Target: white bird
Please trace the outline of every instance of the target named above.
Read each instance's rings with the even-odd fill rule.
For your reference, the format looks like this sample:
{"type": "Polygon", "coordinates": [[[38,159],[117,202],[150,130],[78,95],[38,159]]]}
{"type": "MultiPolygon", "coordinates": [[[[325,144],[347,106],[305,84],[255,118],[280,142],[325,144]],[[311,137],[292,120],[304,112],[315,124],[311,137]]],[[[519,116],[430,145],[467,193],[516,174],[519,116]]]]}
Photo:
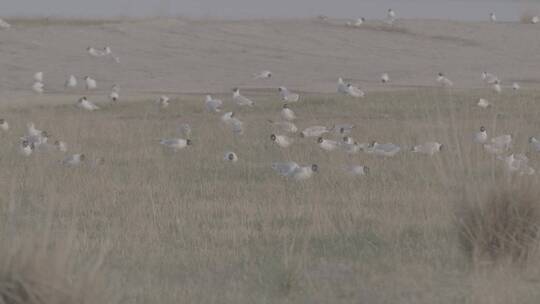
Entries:
{"type": "Polygon", "coordinates": [[[296,115],[295,115],[294,111],[289,108],[288,104],[284,104],[282,109],[281,111],[281,115],[283,119],[288,121],[292,121],[296,119],[296,115]]]}
{"type": "Polygon", "coordinates": [[[531,23],[533,24],[537,24],[540,23],[540,17],[538,16],[533,16],[531,19],[531,23]]]}
{"type": "Polygon", "coordinates": [[[392,143],[380,144],[376,142],[372,142],[366,150],[366,152],[370,154],[374,154],[388,157],[392,157],[396,155],[401,149],[400,147],[392,143]]]}
{"type": "Polygon", "coordinates": [[[103,52],[92,47],[88,47],[87,50],[88,54],[94,57],[100,57],[106,55],[103,52]]]}
{"type": "Polygon", "coordinates": [[[233,91],[233,101],[239,106],[253,106],[254,104],[254,102],[240,94],[240,90],[238,88],[234,88],[233,91]]]}
{"type": "Polygon", "coordinates": [[[412,148],[412,152],[429,155],[429,156],[433,156],[435,153],[440,152],[443,148],[445,146],[437,142],[427,142],[420,145],[417,145],[412,148]]]}
{"type": "Polygon", "coordinates": [[[2,19],[0,19],[0,29],[5,29],[3,30],[11,28],[11,25],[4,20],[2,19]]]}
{"type": "Polygon", "coordinates": [[[478,132],[474,134],[473,141],[476,143],[483,144],[487,142],[488,138],[488,134],[486,128],[483,126],[481,126],[479,132],[478,132]]]}
{"type": "Polygon", "coordinates": [[[62,164],[67,166],[74,167],[81,165],[85,160],[86,158],[85,154],[79,153],[81,154],[75,154],[67,156],[62,162],[62,164]]]}
{"type": "Polygon", "coordinates": [[[344,82],[342,78],[338,78],[337,92],[342,94],[347,95],[349,94],[348,86],[347,86],[348,84],[344,82]]]}
{"type": "Polygon", "coordinates": [[[451,87],[453,86],[453,82],[449,79],[442,73],[439,73],[436,80],[437,80],[438,84],[439,83],[444,87],[451,87]]]}
{"type": "Polygon", "coordinates": [[[282,148],[286,148],[290,146],[293,142],[294,141],[290,138],[286,136],[282,135],[271,134],[270,139],[280,147],[282,148]]]}
{"type": "Polygon", "coordinates": [[[35,82],[43,82],[43,74],[44,76],[43,72],[36,72],[33,77],[35,82]]]}
{"type": "Polygon", "coordinates": [[[382,83],[386,83],[390,82],[390,79],[388,74],[387,73],[383,73],[381,76],[381,81],[382,83]]]}
{"type": "Polygon", "coordinates": [[[19,153],[25,156],[30,156],[32,153],[34,149],[34,144],[26,140],[22,140],[20,145],[19,148],[19,153]]]}
{"type": "Polygon", "coordinates": [[[337,135],[341,135],[350,134],[354,128],[355,126],[352,124],[336,124],[332,127],[331,131],[333,132],[337,135]]]}
{"type": "Polygon", "coordinates": [[[341,144],[347,145],[351,145],[354,144],[354,141],[352,137],[348,136],[344,136],[342,139],[341,144]]]}
{"type": "Polygon", "coordinates": [[[365,93],[360,89],[356,87],[351,84],[347,84],[347,94],[352,97],[359,98],[361,98],[365,97],[365,93]]]}
{"type": "Polygon", "coordinates": [[[207,95],[205,101],[205,106],[207,111],[212,113],[216,113],[221,112],[221,108],[223,104],[222,100],[217,99],[213,99],[211,95],[207,95]]]}
{"type": "Polygon", "coordinates": [[[43,131],[36,128],[35,129],[35,124],[33,122],[29,122],[27,125],[27,132],[28,136],[41,136],[43,133],[43,131]]]}
{"type": "Polygon", "coordinates": [[[226,123],[230,123],[230,120],[235,116],[234,112],[227,112],[225,113],[221,116],[221,118],[222,122],[226,123]]]}
{"type": "Polygon", "coordinates": [[[478,106],[485,109],[486,107],[487,109],[490,105],[490,104],[486,99],[480,98],[478,101],[477,106],[478,106]]]}
{"type": "Polygon", "coordinates": [[[100,108],[92,102],[87,99],[87,97],[83,97],[79,99],[77,103],[78,107],[88,111],[92,111],[99,110],[100,108]]]}
{"type": "Polygon", "coordinates": [[[337,141],[325,139],[323,137],[319,137],[317,140],[319,147],[326,151],[334,151],[338,146],[339,145],[337,141]]]}
{"type": "Polygon", "coordinates": [[[110,47],[108,46],[107,46],[103,48],[103,53],[104,55],[108,55],[112,54],[112,51],[110,47]]]}
{"type": "Polygon", "coordinates": [[[497,81],[494,82],[496,83],[493,83],[492,87],[495,92],[499,94],[502,92],[502,89],[500,85],[500,83],[497,79],[497,81]]]}
{"type": "Polygon", "coordinates": [[[523,154],[512,154],[506,157],[498,157],[505,162],[506,168],[509,172],[513,172],[517,173],[521,175],[531,175],[535,174],[535,170],[528,165],[529,159],[523,154]]]}
{"type": "Polygon", "coordinates": [[[236,118],[234,112],[228,112],[221,116],[222,123],[223,122],[232,127],[233,133],[236,135],[242,135],[244,131],[243,124],[243,122],[236,118]]]}
{"type": "Polygon", "coordinates": [[[87,76],[84,78],[86,83],[86,89],[88,90],[95,89],[97,88],[97,84],[96,80],[88,76],[87,76]]]}
{"type": "Polygon", "coordinates": [[[49,136],[47,132],[43,130],[40,134],[36,135],[29,135],[22,137],[21,136],[21,140],[26,141],[32,144],[34,148],[38,148],[43,145],[47,145],[48,140],[49,136]]]}
{"type": "Polygon", "coordinates": [[[482,81],[486,83],[487,84],[493,84],[497,81],[499,81],[499,78],[495,75],[487,72],[483,72],[481,77],[482,81]]]}
{"type": "Polygon", "coordinates": [[[512,86],[513,90],[515,91],[520,90],[521,87],[519,83],[515,82],[514,82],[512,86]]]}
{"type": "Polygon", "coordinates": [[[77,85],[77,80],[75,76],[74,75],[70,75],[66,81],[65,83],[65,87],[68,88],[75,88],[77,85]]]}
{"type": "Polygon", "coordinates": [[[368,175],[370,170],[369,167],[360,165],[352,165],[350,166],[346,166],[345,169],[346,173],[347,173],[352,176],[363,176],[368,175]]]}
{"type": "Polygon", "coordinates": [[[293,93],[289,91],[286,87],[279,87],[278,90],[280,94],[282,101],[287,102],[295,102],[299,101],[299,94],[293,93]]]}
{"type": "Polygon", "coordinates": [[[167,108],[169,106],[169,102],[170,98],[167,96],[163,95],[159,97],[159,98],[156,102],[160,108],[167,108]]]}
{"type": "Polygon", "coordinates": [[[355,22],[354,25],[354,26],[358,27],[365,23],[366,19],[363,17],[358,18],[355,22]]]}
{"type": "Polygon", "coordinates": [[[113,102],[117,102],[119,100],[120,96],[119,97],[119,92],[115,90],[112,90],[109,96],[109,99],[113,102]]]}
{"type": "Polygon", "coordinates": [[[9,130],[9,126],[8,122],[4,119],[0,118],[0,130],[5,131],[3,132],[7,132],[9,130]]]}
{"type": "Polygon", "coordinates": [[[309,127],[303,130],[300,134],[301,137],[319,137],[326,133],[330,132],[331,131],[327,128],[329,127],[321,126],[311,126],[313,127],[309,127]]]}
{"type": "Polygon", "coordinates": [[[44,84],[41,82],[35,82],[32,87],[32,90],[37,93],[43,93],[44,91],[44,84]]]}
{"type": "Polygon", "coordinates": [[[67,145],[66,143],[62,141],[57,140],[54,142],[54,146],[61,152],[65,152],[63,153],[67,152],[68,148],[67,150],[67,145]]]}
{"type": "Polygon", "coordinates": [[[223,159],[226,161],[233,162],[237,162],[238,160],[238,156],[233,152],[229,151],[227,152],[226,152],[223,159]]]}
{"type": "Polygon", "coordinates": [[[529,142],[531,146],[535,152],[540,152],[540,142],[535,136],[529,138],[529,142]]]}
{"type": "Polygon", "coordinates": [[[258,80],[259,79],[270,79],[272,76],[272,72],[267,70],[266,70],[256,73],[253,74],[254,79],[258,80]]]}
{"type": "Polygon", "coordinates": [[[293,123],[288,121],[280,121],[276,122],[271,120],[268,120],[272,125],[274,127],[281,130],[281,131],[291,133],[296,133],[298,130],[297,126],[293,123]]]}
{"type": "Polygon", "coordinates": [[[393,24],[395,22],[396,18],[396,13],[392,10],[394,9],[388,9],[387,15],[387,19],[390,24],[393,24]]]}
{"type": "Polygon", "coordinates": [[[496,22],[497,20],[496,15],[494,13],[490,13],[490,21],[492,22],[496,22]]]}
{"type": "Polygon", "coordinates": [[[318,172],[318,165],[314,164],[310,166],[305,166],[303,167],[294,162],[287,162],[285,163],[273,163],[272,168],[279,174],[283,176],[292,178],[298,181],[305,180],[311,178],[315,172],[318,172]]]}
{"type": "Polygon", "coordinates": [[[190,139],[186,139],[176,138],[174,139],[164,139],[160,140],[160,144],[176,152],[187,147],[188,146],[192,145],[192,141],[190,139]]]}

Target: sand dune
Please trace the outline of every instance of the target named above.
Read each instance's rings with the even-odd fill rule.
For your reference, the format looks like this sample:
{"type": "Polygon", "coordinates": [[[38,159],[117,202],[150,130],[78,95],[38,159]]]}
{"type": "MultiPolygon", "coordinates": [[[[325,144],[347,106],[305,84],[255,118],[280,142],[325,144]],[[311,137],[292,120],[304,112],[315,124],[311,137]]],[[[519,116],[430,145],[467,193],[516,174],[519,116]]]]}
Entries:
{"type": "MultiPolygon", "coordinates": [[[[256,20],[232,21],[173,19],[128,21],[88,21],[82,22],[55,20],[11,20],[14,26],[9,30],[0,32],[0,64],[3,70],[0,76],[0,94],[3,104],[13,98],[20,101],[22,97],[32,100],[36,98],[30,89],[33,72],[44,71],[46,90],[51,94],[63,92],[63,83],[69,74],[95,77],[102,91],[117,83],[129,94],[229,92],[231,87],[256,88],[273,88],[284,85],[298,91],[321,92],[334,92],[336,78],[341,75],[368,90],[380,90],[379,77],[382,72],[390,73],[395,87],[433,86],[436,73],[443,70],[459,87],[466,88],[482,86],[479,76],[482,71],[488,70],[501,76],[504,84],[513,81],[538,85],[540,81],[540,27],[528,24],[479,22],[471,23],[430,20],[405,20],[392,27],[373,21],[361,28],[347,28],[341,19],[323,23],[315,20],[256,20]],[[99,47],[109,45],[121,59],[119,65],[110,59],[90,57],[84,50],[89,46],[99,47]],[[252,81],[251,74],[262,69],[271,69],[276,77],[268,81],[252,81]]],[[[39,97],[41,101],[52,97],[39,97]]]]}

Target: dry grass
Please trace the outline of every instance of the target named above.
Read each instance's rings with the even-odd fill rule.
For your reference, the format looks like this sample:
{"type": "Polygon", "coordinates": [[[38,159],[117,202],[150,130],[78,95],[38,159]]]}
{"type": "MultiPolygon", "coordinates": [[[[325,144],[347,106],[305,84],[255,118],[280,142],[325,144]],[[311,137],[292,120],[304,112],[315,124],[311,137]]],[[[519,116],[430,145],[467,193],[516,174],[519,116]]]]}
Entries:
{"type": "MultiPolygon", "coordinates": [[[[119,293],[123,303],[251,303],[256,302],[279,303],[536,303],[540,295],[537,284],[540,262],[529,258],[526,273],[516,271],[512,265],[497,269],[498,276],[483,275],[485,270],[470,270],[471,260],[460,244],[460,229],[454,216],[461,206],[456,204],[464,192],[474,196],[475,190],[466,186],[473,183],[490,188],[503,174],[498,162],[470,143],[471,133],[483,124],[494,134],[513,133],[520,153],[527,151],[527,138],[539,130],[537,92],[523,92],[495,97],[484,91],[458,92],[425,90],[373,94],[361,101],[329,96],[312,96],[292,107],[299,117],[298,126],[349,122],[357,124],[353,136],[362,143],[374,139],[408,146],[430,140],[440,140],[449,148],[445,152],[432,158],[404,152],[389,160],[366,154],[350,156],[339,153],[324,153],[309,139],[296,139],[297,143],[288,150],[280,150],[268,141],[271,130],[266,119],[277,119],[281,104],[275,97],[256,96],[259,105],[253,109],[238,109],[237,114],[247,125],[245,136],[236,139],[219,121],[218,117],[204,112],[201,98],[181,97],[174,100],[167,111],[159,111],[150,100],[133,100],[93,113],[84,113],[71,106],[17,107],[3,109],[2,115],[12,123],[12,133],[0,137],[0,221],[12,228],[1,231],[4,238],[24,239],[23,231],[51,220],[50,235],[72,234],[76,259],[97,254],[104,243],[111,243],[111,249],[103,263],[108,286],[119,293]],[[27,121],[34,121],[38,127],[69,143],[72,153],[83,152],[91,158],[105,157],[105,165],[98,167],[65,168],[59,165],[60,154],[40,152],[25,160],[16,154],[16,143],[27,121]],[[270,169],[271,162],[285,160],[320,164],[320,173],[308,182],[288,183],[270,169]],[[175,154],[164,152],[157,143],[158,138],[174,136],[178,120],[192,124],[194,146],[175,154]],[[341,171],[343,164],[369,165],[371,176],[352,179],[341,171]],[[479,96],[487,96],[497,106],[485,112],[474,106],[479,96]],[[221,159],[226,150],[235,150],[241,159],[235,164],[226,163],[221,159]]],[[[538,156],[530,154],[532,165],[538,164],[538,156]]]]}

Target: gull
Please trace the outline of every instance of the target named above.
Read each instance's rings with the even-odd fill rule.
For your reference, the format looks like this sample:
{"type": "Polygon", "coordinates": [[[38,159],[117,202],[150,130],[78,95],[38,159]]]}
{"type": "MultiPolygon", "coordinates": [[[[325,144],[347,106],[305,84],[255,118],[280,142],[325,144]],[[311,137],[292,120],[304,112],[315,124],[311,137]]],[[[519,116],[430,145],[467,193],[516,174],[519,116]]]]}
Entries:
{"type": "Polygon", "coordinates": [[[41,82],[35,82],[32,87],[32,90],[37,93],[43,93],[44,91],[44,84],[41,82]]]}
{"type": "Polygon", "coordinates": [[[352,137],[348,136],[344,136],[341,143],[346,145],[350,145],[354,144],[354,141],[352,137]]]}
{"type": "Polygon", "coordinates": [[[515,91],[520,90],[521,86],[518,84],[520,83],[514,82],[512,86],[512,89],[515,91]]]}
{"type": "Polygon", "coordinates": [[[311,178],[315,172],[318,172],[318,165],[314,164],[310,166],[303,166],[303,167],[299,165],[295,162],[287,162],[283,163],[273,163],[271,168],[283,176],[292,178],[298,181],[305,180],[311,178]]]}
{"type": "Polygon", "coordinates": [[[383,73],[381,76],[381,82],[384,83],[388,83],[390,80],[389,75],[387,73],[383,73]]]}
{"type": "Polygon", "coordinates": [[[11,25],[2,19],[0,19],[0,29],[7,29],[11,28],[11,25]]]}
{"type": "Polygon", "coordinates": [[[271,120],[268,120],[273,126],[283,131],[284,132],[292,133],[296,133],[298,130],[297,126],[293,123],[288,121],[281,121],[275,122],[271,120]]]}
{"type": "Polygon", "coordinates": [[[480,98],[478,101],[477,105],[482,108],[484,108],[484,109],[489,107],[490,105],[490,104],[486,99],[480,98]]]}
{"type": "Polygon", "coordinates": [[[87,50],[88,54],[94,57],[100,57],[106,55],[103,52],[92,47],[88,47],[87,50]]]}
{"type": "Polygon", "coordinates": [[[497,81],[499,80],[498,77],[493,74],[487,72],[483,72],[481,77],[483,81],[487,84],[493,84],[497,81]]]}
{"type": "Polygon", "coordinates": [[[3,132],[7,132],[9,130],[9,126],[8,122],[4,119],[0,118],[0,130],[5,131],[3,132]]]}
{"type": "Polygon", "coordinates": [[[238,160],[238,156],[233,152],[229,151],[227,152],[226,152],[223,159],[226,161],[233,162],[237,162],[238,160]]]}
{"type": "Polygon", "coordinates": [[[286,87],[279,87],[278,90],[282,99],[282,101],[287,102],[297,102],[299,99],[299,94],[293,93],[289,91],[286,87]]]}
{"type": "Polygon", "coordinates": [[[338,143],[336,141],[332,140],[328,140],[323,138],[324,137],[319,137],[317,140],[317,142],[320,148],[327,151],[333,151],[338,147],[338,143]]]}
{"type": "Polygon", "coordinates": [[[104,55],[108,55],[112,54],[112,51],[110,47],[108,46],[107,46],[103,48],[103,53],[104,55]]]}
{"type": "Polygon", "coordinates": [[[488,134],[486,128],[483,126],[481,126],[479,132],[475,133],[473,139],[474,142],[477,143],[483,144],[487,142],[488,138],[488,134]]]}
{"type": "Polygon", "coordinates": [[[119,93],[120,89],[119,88],[116,84],[114,84],[111,89],[111,93],[110,93],[109,97],[112,102],[117,102],[119,99],[120,98],[119,93]]]}
{"type": "Polygon", "coordinates": [[[362,17],[352,21],[347,21],[345,25],[349,27],[359,27],[365,22],[365,18],[363,17],[362,17]]]}
{"type": "Polygon", "coordinates": [[[436,80],[444,87],[451,87],[453,86],[453,82],[449,79],[442,73],[438,73],[437,79],[436,80]]]}
{"type": "Polygon", "coordinates": [[[87,90],[96,89],[97,87],[97,85],[96,80],[88,76],[87,76],[84,78],[86,83],[86,88],[87,90]]]}
{"type": "Polygon", "coordinates": [[[281,109],[281,114],[282,118],[288,121],[292,121],[296,119],[296,116],[294,112],[289,108],[288,104],[284,104],[282,110],[281,109]]]}
{"type": "Polygon", "coordinates": [[[300,134],[301,137],[319,137],[324,134],[329,132],[330,131],[327,127],[323,126],[311,126],[313,127],[309,127],[303,130],[300,134]]]}
{"type": "Polygon", "coordinates": [[[54,146],[61,152],[65,152],[63,153],[67,152],[68,148],[67,150],[67,145],[66,143],[62,141],[57,140],[54,142],[54,146]]]}
{"type": "Polygon", "coordinates": [[[259,79],[270,79],[272,76],[272,72],[267,70],[266,70],[256,73],[253,74],[254,79],[258,80],[259,79]]]}
{"type": "Polygon", "coordinates": [[[48,133],[46,131],[42,131],[40,134],[36,135],[29,135],[21,138],[21,140],[25,140],[33,144],[34,147],[37,148],[41,146],[42,145],[46,145],[49,137],[48,133]]]}
{"type": "Polygon", "coordinates": [[[81,165],[85,160],[86,158],[85,154],[81,153],[79,154],[75,154],[67,156],[62,162],[62,164],[67,166],[74,167],[81,165]]]}
{"type": "Polygon", "coordinates": [[[426,143],[419,145],[417,145],[412,148],[412,152],[429,155],[429,156],[433,156],[435,153],[440,152],[443,148],[445,146],[437,142],[426,142],[426,143]]]}
{"type": "Polygon", "coordinates": [[[43,72],[36,72],[33,77],[36,83],[37,82],[43,82],[43,72]]]}
{"type": "Polygon", "coordinates": [[[213,99],[211,95],[207,95],[206,97],[205,104],[206,109],[208,112],[215,113],[221,112],[221,106],[222,108],[223,103],[221,100],[217,99],[213,99]]]}
{"type": "Polygon", "coordinates": [[[360,165],[353,165],[345,167],[346,174],[347,173],[352,176],[363,176],[368,175],[370,170],[369,167],[360,165]]]}
{"type": "Polygon", "coordinates": [[[282,148],[286,148],[290,146],[293,142],[293,140],[286,136],[282,135],[271,134],[270,139],[280,147],[282,148]]]}
{"type": "Polygon", "coordinates": [[[160,144],[176,152],[187,147],[188,146],[192,145],[192,141],[189,139],[176,138],[174,139],[162,139],[160,140],[160,144]]]}
{"type": "Polygon", "coordinates": [[[392,157],[396,155],[401,149],[400,147],[392,143],[380,144],[375,141],[370,144],[366,150],[366,152],[370,154],[374,154],[383,156],[392,157]]]}
{"type": "Polygon", "coordinates": [[[492,22],[496,22],[497,20],[496,15],[494,13],[490,13],[490,21],[492,22]]]}
{"type": "Polygon", "coordinates": [[[89,111],[93,111],[101,109],[92,102],[87,99],[87,97],[83,97],[79,99],[77,103],[77,106],[83,109],[89,111]]]}
{"type": "Polygon", "coordinates": [[[365,93],[363,91],[356,87],[351,84],[347,84],[347,94],[352,97],[358,98],[362,98],[365,97],[365,93]]]}
{"type": "Polygon", "coordinates": [[[529,142],[535,152],[540,152],[540,141],[535,137],[533,136],[529,138],[529,142]]]}
{"type": "Polygon", "coordinates": [[[387,18],[389,23],[392,24],[395,22],[396,18],[396,14],[393,10],[393,9],[389,8],[387,14],[387,18]]]}
{"type": "Polygon", "coordinates": [[[495,92],[499,94],[502,92],[502,89],[500,85],[500,83],[497,79],[497,81],[494,82],[496,83],[493,83],[492,87],[495,92]]]}
{"type": "Polygon", "coordinates": [[[234,88],[233,91],[233,100],[237,105],[242,106],[253,106],[254,104],[254,102],[240,94],[240,90],[238,88],[234,88]]]}
{"type": "Polygon", "coordinates": [[[349,85],[345,83],[341,77],[339,78],[338,79],[337,92],[343,94],[348,95],[348,89],[347,85],[349,85]]]}
{"type": "Polygon", "coordinates": [[[77,80],[75,76],[74,75],[70,75],[66,81],[65,83],[65,87],[68,88],[75,88],[77,85],[77,80]]]}
{"type": "Polygon", "coordinates": [[[191,126],[187,123],[182,123],[178,126],[177,131],[186,137],[191,137],[192,131],[192,130],[191,126]]]}
{"type": "Polygon", "coordinates": [[[524,154],[512,154],[506,157],[498,157],[505,162],[506,168],[509,172],[515,172],[521,175],[531,175],[535,174],[535,170],[527,164],[529,160],[524,154]]]}
{"type": "Polygon", "coordinates": [[[538,16],[533,16],[531,19],[531,23],[533,24],[537,24],[540,23],[540,17],[538,16]]]}
{"type": "Polygon", "coordinates": [[[336,124],[332,127],[331,131],[338,135],[350,134],[355,126],[352,124],[336,124]]]}
{"type": "Polygon", "coordinates": [[[30,156],[32,153],[34,149],[34,144],[26,140],[22,140],[20,145],[19,150],[20,154],[24,155],[25,156],[30,156]]]}
{"type": "Polygon", "coordinates": [[[28,136],[41,136],[43,133],[43,131],[35,128],[35,124],[33,122],[29,122],[27,125],[27,132],[28,136]]]}
{"type": "Polygon", "coordinates": [[[236,118],[234,112],[228,112],[221,116],[221,118],[222,122],[226,123],[226,124],[231,126],[234,134],[238,135],[242,135],[244,131],[243,126],[243,122],[236,118]]]}
{"type": "Polygon", "coordinates": [[[159,98],[156,102],[160,108],[167,108],[169,106],[169,102],[170,98],[167,96],[163,95],[159,97],[159,98]]]}

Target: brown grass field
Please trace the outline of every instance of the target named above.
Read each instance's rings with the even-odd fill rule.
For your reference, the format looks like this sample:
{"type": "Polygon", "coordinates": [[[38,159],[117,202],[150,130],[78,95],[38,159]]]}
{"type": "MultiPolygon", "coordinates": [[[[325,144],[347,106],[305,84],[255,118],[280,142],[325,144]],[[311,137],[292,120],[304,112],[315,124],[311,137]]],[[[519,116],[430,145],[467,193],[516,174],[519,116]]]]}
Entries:
{"type": "Polygon", "coordinates": [[[540,92],[524,90],[495,96],[486,90],[421,89],[367,94],[366,99],[356,100],[331,94],[309,95],[290,107],[297,113],[299,129],[315,124],[354,123],[353,137],[360,142],[392,142],[405,147],[394,159],[360,153],[352,156],[341,152],[326,153],[316,146],[315,140],[295,137],[296,143],[286,151],[272,144],[269,137],[273,131],[267,119],[277,119],[282,103],[269,92],[245,92],[259,103],[253,108],[236,108],[225,95],[225,110],[234,110],[247,127],[244,136],[236,137],[220,121],[218,115],[205,113],[202,96],[180,96],[172,99],[170,108],[161,111],[151,100],[128,100],[114,106],[103,102],[101,111],[83,112],[66,99],[66,105],[28,106],[4,105],[0,115],[11,123],[10,133],[0,135],[0,238],[4,264],[0,265],[0,298],[5,303],[361,303],[539,303],[540,264],[535,235],[540,207],[537,194],[538,177],[512,176],[504,172],[502,163],[471,142],[471,135],[483,124],[492,135],[513,133],[515,153],[526,152],[537,169],[540,156],[529,150],[527,137],[539,134],[540,92]],[[61,153],[39,151],[27,159],[17,153],[18,140],[29,121],[69,144],[70,153],[84,152],[90,159],[105,158],[104,165],[70,168],[60,165],[61,153]],[[321,171],[311,179],[299,183],[282,178],[271,169],[271,162],[288,160],[319,165],[321,171]],[[161,149],[158,139],[176,136],[179,121],[193,125],[192,146],[175,154],[161,149]],[[410,153],[407,146],[436,139],[447,147],[439,154],[432,157],[410,153]],[[511,223],[499,228],[499,218],[531,229],[530,239],[514,243],[521,232],[507,236],[511,223]],[[345,164],[367,165],[372,170],[368,176],[352,178],[341,170],[345,164]],[[226,150],[236,151],[240,159],[236,164],[221,160],[226,150]],[[26,294],[16,302],[5,294],[21,294],[24,288],[37,294],[35,302],[26,294]],[[486,96],[495,106],[485,110],[476,107],[477,98],[486,96]],[[508,205],[492,203],[492,196],[510,197],[508,205]],[[473,228],[475,239],[463,236],[473,228]],[[494,248],[493,238],[505,244],[494,248]]]}

